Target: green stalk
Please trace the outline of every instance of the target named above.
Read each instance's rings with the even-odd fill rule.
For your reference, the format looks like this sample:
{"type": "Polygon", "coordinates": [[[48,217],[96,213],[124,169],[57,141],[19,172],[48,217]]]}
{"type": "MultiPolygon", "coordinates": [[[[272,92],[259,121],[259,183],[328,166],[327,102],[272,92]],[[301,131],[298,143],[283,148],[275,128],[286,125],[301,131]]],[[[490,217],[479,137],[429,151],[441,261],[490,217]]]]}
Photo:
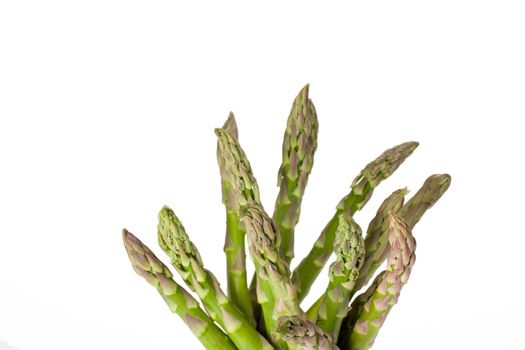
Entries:
{"type": "Polygon", "coordinates": [[[199,253],[194,245],[190,240],[182,224],[170,208],[164,207],[159,214],[158,237],[160,246],[171,259],[173,265],[191,289],[196,292],[212,319],[218,323],[226,332],[235,345],[240,349],[259,349],[263,350],[274,349],[266,339],[256,331],[245,316],[230,300],[223,292],[215,276],[209,271],[205,269],[199,253]]]}
{"type": "Polygon", "coordinates": [[[379,273],[370,285],[363,293],[359,295],[353,300],[351,304],[347,315],[343,321],[340,332],[340,336],[338,340],[338,344],[340,347],[346,344],[346,350],[354,350],[349,343],[349,337],[358,318],[363,311],[364,307],[371,298],[381,282],[383,281],[386,273],[386,271],[381,271],[383,272],[379,273]]]}
{"type": "Polygon", "coordinates": [[[352,184],[350,193],[341,200],[337,207],[336,212],[332,218],[323,230],[309,253],[301,262],[294,271],[292,277],[292,281],[298,292],[298,297],[301,302],[307,294],[313,283],[331,255],[337,227],[338,223],[338,217],[341,213],[345,213],[351,216],[368,202],[374,190],[380,183],[391,175],[418,146],[418,142],[407,142],[387,150],[376,159],[367,165],[354,180],[352,184]]]}
{"type": "Polygon", "coordinates": [[[365,254],[365,247],[361,229],[349,214],[341,214],[339,217],[339,223],[336,233],[334,248],[336,255],[336,261],[330,266],[329,273],[329,281],[327,289],[322,298],[317,314],[317,319],[316,323],[322,330],[331,335],[332,340],[338,338],[343,319],[346,317],[348,304],[354,292],[360,269],[363,263],[365,254]]]}
{"type": "Polygon", "coordinates": [[[271,285],[271,280],[265,275],[258,276],[256,271],[256,276],[255,281],[256,285],[255,294],[255,301],[257,302],[260,324],[257,329],[261,332],[264,332],[265,335],[272,340],[274,346],[278,349],[287,349],[286,344],[276,339],[272,332],[272,330],[276,328],[276,319],[273,318],[276,302],[271,285]]]}
{"type": "Polygon", "coordinates": [[[159,292],[172,312],[177,314],[190,329],[206,349],[211,350],[223,349],[228,350],[238,350],[230,339],[199,306],[199,304],[187,291],[173,280],[171,271],[158,259],[150,249],[131,233],[124,229],[122,233],[123,241],[129,258],[135,271],[159,292]]]}
{"type": "Polygon", "coordinates": [[[245,314],[252,325],[256,325],[250,292],[247,283],[245,239],[245,230],[240,222],[239,211],[241,207],[250,203],[260,203],[258,185],[252,173],[249,161],[237,140],[238,134],[234,117],[231,112],[222,130],[217,128],[215,132],[218,138],[217,157],[220,169],[222,186],[222,200],[226,208],[226,236],[224,248],[227,265],[227,280],[228,294],[233,303],[245,314]]]}
{"type": "Polygon", "coordinates": [[[306,85],[295,98],[288,119],[283,141],[282,152],[282,163],[279,170],[278,179],[279,192],[276,200],[273,219],[281,235],[281,242],[280,251],[286,262],[290,263],[294,255],[294,231],[300,217],[301,204],[308,178],[313,166],[314,156],[317,146],[318,121],[314,105],[308,97],[309,85],[306,85]]]}
{"type": "Polygon", "coordinates": [[[272,220],[264,211],[260,205],[255,205],[244,208],[242,214],[242,219],[247,231],[249,251],[256,270],[257,280],[257,298],[261,306],[266,330],[274,342],[278,343],[274,333],[277,327],[276,321],[282,316],[303,316],[304,312],[300,309],[296,292],[290,281],[290,271],[288,265],[280,255],[279,251],[280,237],[275,225],[272,220]]]}
{"type": "Polygon", "coordinates": [[[389,241],[391,248],[388,259],[386,271],[378,276],[370,289],[365,292],[363,297],[358,297],[352,305],[350,313],[349,332],[339,341],[340,350],[368,350],[373,344],[379,331],[392,307],[397,303],[402,287],[408,280],[415,261],[415,250],[416,244],[409,226],[401,217],[390,213],[389,241]]]}
{"type": "Polygon", "coordinates": [[[279,318],[276,333],[278,338],[282,339],[287,343],[290,350],[334,350],[338,349],[336,345],[333,342],[331,337],[313,323],[307,320],[303,317],[295,316],[284,316],[279,318]]]}

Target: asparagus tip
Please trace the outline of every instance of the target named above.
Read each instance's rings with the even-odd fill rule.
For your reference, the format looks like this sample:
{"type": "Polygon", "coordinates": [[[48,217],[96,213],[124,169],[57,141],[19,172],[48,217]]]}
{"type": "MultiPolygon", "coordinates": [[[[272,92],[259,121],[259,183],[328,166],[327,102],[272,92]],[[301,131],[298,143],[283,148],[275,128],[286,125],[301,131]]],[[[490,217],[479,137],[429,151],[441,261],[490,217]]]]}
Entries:
{"type": "Polygon", "coordinates": [[[236,121],[233,112],[230,111],[226,121],[225,122],[222,127],[222,129],[226,130],[231,136],[237,140],[238,140],[238,129],[236,121]]]}
{"type": "Polygon", "coordinates": [[[306,98],[308,97],[309,89],[309,83],[306,83],[302,89],[301,90],[299,94],[299,95],[303,95],[303,93],[306,98]]]}

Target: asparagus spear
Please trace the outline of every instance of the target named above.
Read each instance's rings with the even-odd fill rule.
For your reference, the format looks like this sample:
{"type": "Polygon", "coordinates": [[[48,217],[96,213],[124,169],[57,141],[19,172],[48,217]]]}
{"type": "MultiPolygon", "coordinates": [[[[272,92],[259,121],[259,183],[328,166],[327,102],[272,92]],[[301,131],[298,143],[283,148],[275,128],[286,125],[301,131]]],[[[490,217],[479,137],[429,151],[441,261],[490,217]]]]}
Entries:
{"type": "Polygon", "coordinates": [[[365,262],[361,270],[358,285],[358,289],[365,285],[377,269],[386,259],[389,253],[390,248],[388,244],[387,228],[388,224],[385,219],[389,211],[396,212],[405,220],[412,230],[427,210],[431,208],[441,197],[445,193],[449,186],[452,178],[447,174],[436,174],[428,177],[418,192],[403,206],[402,196],[396,200],[395,193],[384,202],[377,215],[371,223],[370,232],[365,241],[366,245],[366,255],[365,262]],[[389,205],[388,201],[392,201],[389,205]]]}
{"type": "Polygon", "coordinates": [[[355,290],[355,285],[359,275],[359,271],[363,263],[365,252],[365,247],[361,229],[348,213],[342,213],[339,217],[339,222],[336,234],[334,248],[336,255],[336,261],[330,266],[329,275],[329,284],[322,298],[317,314],[318,315],[316,324],[323,330],[331,335],[332,339],[337,339],[342,322],[347,313],[347,308],[350,300],[355,290]]]}
{"type": "Polygon", "coordinates": [[[318,122],[314,105],[308,97],[309,85],[306,85],[295,98],[287,123],[287,127],[285,131],[282,149],[282,163],[278,175],[278,185],[280,189],[276,200],[273,218],[281,235],[280,253],[289,264],[294,254],[294,229],[299,220],[301,203],[310,172],[313,166],[314,155],[317,145],[318,122]]]}
{"type": "MultiPolygon", "coordinates": [[[[313,166],[313,160],[317,145],[318,122],[314,105],[308,97],[309,85],[307,84],[299,93],[293,103],[287,122],[287,127],[285,131],[282,149],[282,162],[278,175],[278,185],[280,189],[276,200],[273,218],[281,237],[280,253],[287,263],[290,263],[294,255],[294,235],[295,227],[299,221],[301,204],[308,178],[313,166]]],[[[249,289],[254,295],[256,283],[254,275],[249,289]]],[[[258,305],[254,305],[256,315],[258,311],[258,305]]]]}
{"type": "Polygon", "coordinates": [[[434,205],[449,188],[451,181],[450,175],[446,174],[434,174],[427,178],[420,189],[403,207],[400,211],[400,214],[412,229],[419,221],[426,211],[434,205]]]}
{"type": "Polygon", "coordinates": [[[227,264],[227,278],[228,294],[234,304],[239,307],[247,317],[251,324],[255,326],[255,321],[250,294],[247,284],[245,243],[245,230],[240,221],[239,212],[241,206],[251,203],[260,203],[258,185],[252,173],[249,161],[237,140],[238,134],[234,117],[231,112],[225,124],[223,129],[216,129],[215,132],[218,138],[217,157],[220,169],[222,186],[222,199],[226,209],[226,236],[224,248],[227,264]]]}
{"type": "Polygon", "coordinates": [[[357,298],[359,304],[352,304],[351,315],[351,328],[346,338],[342,339],[339,344],[342,350],[368,350],[373,344],[375,339],[391,308],[397,303],[402,286],[407,282],[415,261],[415,250],[416,244],[408,224],[399,216],[395,214],[390,214],[389,221],[389,241],[391,248],[388,259],[386,271],[378,276],[370,289],[365,294],[367,298],[357,298]]]}
{"type": "Polygon", "coordinates": [[[288,265],[280,255],[279,250],[280,236],[272,220],[264,211],[260,205],[255,205],[244,208],[242,214],[242,220],[247,231],[249,251],[256,270],[257,280],[257,298],[258,302],[261,306],[266,331],[274,341],[277,341],[273,333],[276,329],[276,320],[280,317],[286,315],[293,315],[302,316],[303,312],[300,308],[298,303],[296,291],[289,280],[290,272],[288,265]]]}
{"type": "Polygon", "coordinates": [[[277,337],[287,342],[289,350],[330,350],[337,349],[336,345],[332,343],[331,337],[321,329],[314,324],[302,317],[294,316],[283,316],[279,318],[276,331],[277,337]]]}
{"type": "Polygon", "coordinates": [[[230,300],[223,292],[215,276],[209,271],[205,269],[199,253],[194,245],[190,240],[182,224],[171,209],[164,207],[159,214],[158,237],[160,246],[171,259],[173,265],[191,289],[196,292],[212,319],[217,322],[226,332],[235,345],[240,349],[273,349],[269,342],[253,328],[244,315],[230,300]]]}
{"type": "Polygon", "coordinates": [[[375,216],[371,221],[368,227],[365,242],[365,248],[366,254],[364,262],[359,273],[359,278],[356,287],[357,290],[366,285],[377,269],[384,261],[386,257],[384,253],[388,248],[388,232],[389,224],[388,219],[390,213],[398,213],[404,204],[404,196],[409,192],[406,188],[395,191],[388,197],[384,201],[380,206],[375,216]]]}
{"type": "Polygon", "coordinates": [[[292,281],[298,292],[298,297],[301,302],[305,297],[314,281],[330,256],[332,252],[334,240],[338,222],[338,215],[344,212],[346,212],[352,215],[359,210],[367,203],[376,187],[393,173],[415,149],[419,144],[416,142],[407,142],[387,150],[376,159],[367,165],[354,180],[352,184],[350,193],[341,200],[336,209],[336,213],[325,227],[309,253],[301,262],[294,271],[292,277],[292,281]]]}
{"type": "Polygon", "coordinates": [[[228,337],[199,306],[199,304],[187,291],[173,280],[171,271],[157,258],[151,250],[130,232],[124,229],[122,233],[124,244],[129,258],[135,271],[141,276],[150,284],[157,289],[172,312],[177,313],[207,350],[212,350],[222,349],[231,350],[237,349],[228,337]]]}

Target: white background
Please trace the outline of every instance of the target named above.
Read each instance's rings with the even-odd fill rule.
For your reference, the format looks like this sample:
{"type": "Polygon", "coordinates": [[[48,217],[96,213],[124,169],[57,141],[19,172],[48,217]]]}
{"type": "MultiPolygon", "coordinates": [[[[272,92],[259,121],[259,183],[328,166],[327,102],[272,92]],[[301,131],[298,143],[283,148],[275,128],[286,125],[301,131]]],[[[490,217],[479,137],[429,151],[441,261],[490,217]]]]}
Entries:
{"type": "MultiPolygon", "coordinates": [[[[524,214],[523,120],[525,111],[525,4],[521,1],[418,1],[308,2],[266,2],[256,5],[221,0],[183,5],[160,1],[1,1],[0,14],[0,338],[24,350],[61,349],[196,349],[201,347],[178,317],[170,313],[157,293],[132,270],[121,242],[121,228],[128,227],[167,262],[156,242],[156,214],[167,203],[179,214],[207,264],[223,281],[225,274],[223,257],[224,213],[215,156],[216,139],[212,129],[221,125],[231,109],[235,112],[240,130],[240,140],[251,161],[267,210],[273,209],[283,130],[292,100],[306,82],[320,121],[319,145],[297,232],[297,256],[304,256],[362,166],[393,145],[415,139],[422,144],[396,174],[378,188],[368,206],[355,219],[365,227],[383,198],[399,187],[409,186],[413,194],[429,174],[447,172],[454,177],[449,191],[415,228],[419,256],[411,278],[381,331],[374,349],[520,349],[525,345],[524,214]]],[[[313,293],[319,296],[326,281],[324,272],[313,293]]]]}

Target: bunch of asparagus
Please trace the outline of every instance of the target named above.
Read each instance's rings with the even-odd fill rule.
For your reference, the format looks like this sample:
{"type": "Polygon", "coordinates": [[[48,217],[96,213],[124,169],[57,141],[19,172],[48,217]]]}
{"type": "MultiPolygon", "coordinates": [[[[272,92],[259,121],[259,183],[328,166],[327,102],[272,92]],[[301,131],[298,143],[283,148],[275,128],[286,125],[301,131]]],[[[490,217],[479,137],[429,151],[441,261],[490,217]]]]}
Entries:
{"type": "Polygon", "coordinates": [[[411,231],[428,209],[432,207],[449,187],[451,179],[447,174],[431,175],[416,193],[405,203],[404,199],[408,192],[405,188],[397,190],[384,200],[364,234],[352,216],[366,205],[377,186],[392,174],[417,147],[418,142],[406,142],[389,149],[363,168],[352,183],[350,191],[339,203],[334,214],[307,255],[292,271],[289,266],[294,256],[295,228],[299,220],[301,203],[312,167],[317,144],[318,123],[315,108],[308,96],[309,88],[307,84],[294,100],[284,136],[282,162],[278,174],[279,191],[272,217],[267,213],[261,204],[258,186],[247,157],[239,143],[237,125],[231,112],[223,127],[215,130],[218,139],[217,154],[222,183],[222,196],[226,211],[226,236],[224,248],[227,267],[227,293],[223,291],[216,277],[204,265],[198,250],[189,238],[180,220],[170,208],[165,207],[159,212],[158,243],[190,290],[200,299],[200,303],[183,287],[174,281],[171,271],[154,253],[129,231],[123,229],[123,241],[134,270],[158,290],[172,312],[177,313],[207,350],[320,349],[366,350],[371,347],[390,310],[397,301],[414,265],[416,244],[411,231]],[[306,310],[300,305],[320,272],[332,255],[336,256],[329,269],[329,281],[323,294],[306,310]],[[255,268],[255,273],[249,284],[246,268],[246,243],[255,268]],[[368,285],[360,295],[355,294],[368,285]],[[375,274],[383,265],[384,271],[375,274]]]}

